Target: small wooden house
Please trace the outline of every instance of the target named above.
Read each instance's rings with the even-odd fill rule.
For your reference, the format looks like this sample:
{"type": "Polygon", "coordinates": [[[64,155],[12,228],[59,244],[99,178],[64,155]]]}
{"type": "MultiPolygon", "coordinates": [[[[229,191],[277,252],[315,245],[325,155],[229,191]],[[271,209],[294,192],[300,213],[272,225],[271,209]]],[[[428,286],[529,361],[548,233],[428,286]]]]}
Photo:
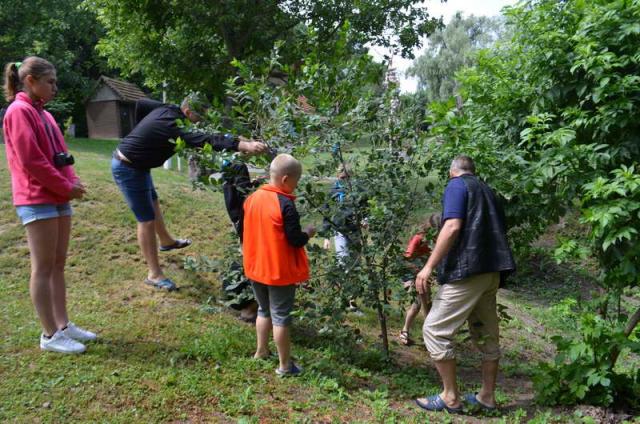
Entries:
{"type": "Polygon", "coordinates": [[[126,136],[132,129],[134,125],[134,110],[136,101],[146,97],[142,90],[134,84],[107,77],[101,76],[92,95],[86,103],[86,115],[89,138],[108,139],[117,139],[126,136]]]}

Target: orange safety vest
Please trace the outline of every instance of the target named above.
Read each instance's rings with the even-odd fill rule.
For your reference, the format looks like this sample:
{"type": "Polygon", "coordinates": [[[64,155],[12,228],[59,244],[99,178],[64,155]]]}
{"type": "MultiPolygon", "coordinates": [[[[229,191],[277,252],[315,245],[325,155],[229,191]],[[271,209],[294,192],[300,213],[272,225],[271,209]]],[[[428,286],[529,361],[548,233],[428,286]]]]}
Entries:
{"type": "Polygon", "coordinates": [[[272,185],[268,184],[262,186],[248,197],[244,203],[243,246],[243,264],[246,277],[252,280],[266,285],[281,286],[301,283],[309,279],[309,268],[307,255],[304,247],[295,247],[288,242],[285,234],[283,217],[278,196],[285,196],[293,201],[297,197],[285,192],[272,185]]]}

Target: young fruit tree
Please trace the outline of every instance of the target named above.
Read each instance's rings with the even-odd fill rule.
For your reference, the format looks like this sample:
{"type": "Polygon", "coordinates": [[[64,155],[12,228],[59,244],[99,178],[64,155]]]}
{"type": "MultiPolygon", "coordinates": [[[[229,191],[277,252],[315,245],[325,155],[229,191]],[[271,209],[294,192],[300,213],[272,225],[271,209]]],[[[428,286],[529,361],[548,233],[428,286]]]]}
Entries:
{"type": "MultiPolygon", "coordinates": [[[[264,140],[273,152],[288,152],[305,163],[304,175],[298,187],[299,211],[304,218],[323,222],[322,236],[329,237],[339,232],[347,237],[348,255],[340,258],[314,244],[308,247],[312,264],[312,278],[303,291],[303,307],[297,313],[302,320],[312,322],[324,333],[338,332],[345,327],[345,308],[353,302],[373,308],[379,321],[382,350],[389,357],[388,318],[390,312],[409,297],[400,284],[408,273],[402,257],[408,226],[416,209],[425,207],[431,200],[432,182],[427,177],[430,171],[422,160],[423,138],[418,135],[410,115],[402,112],[396,85],[383,83],[384,68],[363,54],[349,54],[334,63],[321,62],[312,54],[306,57],[298,71],[282,65],[276,48],[267,66],[256,68],[235,60],[237,75],[226,83],[229,109],[222,105],[212,110],[201,130],[219,131],[227,121],[234,124],[227,131],[264,140]],[[340,203],[331,199],[330,191],[336,169],[349,169],[349,177],[343,185],[340,203]],[[274,73],[286,75],[280,84],[273,84],[274,73]]],[[[232,164],[245,163],[253,169],[264,168],[269,164],[266,157],[246,157],[233,153],[218,153],[210,149],[190,150],[178,139],[177,149],[197,162],[204,169],[210,169],[199,182],[213,188],[223,185],[225,171],[232,164]]]]}

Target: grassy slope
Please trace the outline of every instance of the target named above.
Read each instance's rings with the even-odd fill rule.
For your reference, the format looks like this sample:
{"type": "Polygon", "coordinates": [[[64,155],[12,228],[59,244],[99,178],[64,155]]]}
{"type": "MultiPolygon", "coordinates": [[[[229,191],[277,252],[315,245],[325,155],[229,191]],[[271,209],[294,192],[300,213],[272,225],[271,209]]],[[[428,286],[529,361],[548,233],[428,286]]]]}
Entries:
{"type": "MultiPolygon", "coordinates": [[[[135,221],[112,181],[108,164],[114,142],[76,140],[70,144],[77,161],[76,170],[90,190],[84,201],[74,203],[75,217],[67,269],[69,308],[73,321],[98,332],[101,338],[83,356],[65,356],[40,352],[38,345],[39,328],[28,295],[29,258],[24,233],[11,206],[9,177],[2,148],[0,164],[0,314],[5,318],[0,346],[0,421],[41,422],[155,422],[179,420],[221,422],[418,422],[450,422],[450,416],[421,413],[411,403],[412,397],[437,391],[438,381],[422,347],[402,348],[395,346],[397,364],[385,369],[374,350],[362,350],[341,358],[338,349],[312,334],[295,334],[295,354],[308,371],[299,379],[277,379],[273,372],[276,363],[250,360],[255,341],[253,327],[238,321],[229,311],[202,306],[215,303],[219,285],[215,275],[193,275],[182,270],[183,251],[161,256],[169,274],[183,287],[178,294],[164,294],[141,284],[146,272],[135,241],[135,221]]],[[[499,400],[506,406],[500,421],[515,422],[538,414],[531,405],[531,391],[527,375],[533,360],[550,356],[545,329],[526,311],[536,309],[539,319],[545,319],[546,301],[518,290],[505,292],[503,299],[515,319],[503,326],[505,360],[499,400]]],[[[220,256],[229,226],[220,194],[193,191],[183,175],[156,169],[154,176],[169,228],[175,235],[195,239],[188,253],[220,256]]],[[[479,381],[474,366],[477,355],[468,353],[468,344],[462,343],[461,378],[462,384],[479,381]]],[[[367,345],[376,339],[375,319],[369,314],[354,321],[368,337],[367,345]]],[[[540,421],[554,421],[557,411],[541,410],[540,421]]],[[[400,316],[393,316],[393,333],[399,329],[400,316]]],[[[470,422],[471,417],[456,417],[454,422],[470,422]]]]}

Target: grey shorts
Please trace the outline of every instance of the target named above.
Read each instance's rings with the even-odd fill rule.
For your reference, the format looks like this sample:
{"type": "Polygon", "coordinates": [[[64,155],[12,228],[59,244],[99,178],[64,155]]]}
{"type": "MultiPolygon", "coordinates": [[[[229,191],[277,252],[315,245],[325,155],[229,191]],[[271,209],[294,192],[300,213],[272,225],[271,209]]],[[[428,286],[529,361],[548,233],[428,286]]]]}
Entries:
{"type": "Polygon", "coordinates": [[[292,310],[295,296],[296,284],[283,286],[276,286],[266,285],[255,281],[251,281],[253,291],[259,306],[258,311],[258,315],[265,318],[271,317],[273,326],[288,326],[291,322],[291,318],[290,314],[292,310]]]}

